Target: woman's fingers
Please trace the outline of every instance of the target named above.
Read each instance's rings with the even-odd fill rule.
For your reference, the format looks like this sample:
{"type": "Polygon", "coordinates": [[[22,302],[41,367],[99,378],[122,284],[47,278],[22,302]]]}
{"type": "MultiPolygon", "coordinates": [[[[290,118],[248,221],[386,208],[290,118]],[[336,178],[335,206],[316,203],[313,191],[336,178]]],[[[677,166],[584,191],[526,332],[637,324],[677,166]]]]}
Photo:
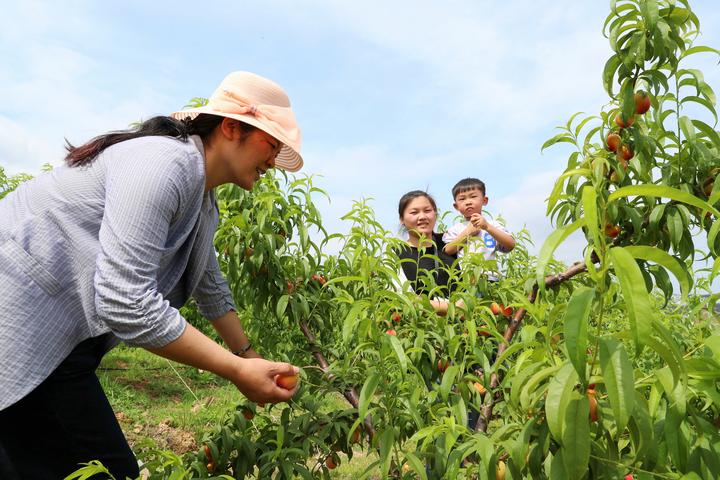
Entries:
{"type": "Polygon", "coordinates": [[[273,362],[257,358],[248,358],[246,359],[238,359],[238,369],[234,383],[241,392],[249,399],[257,403],[275,403],[289,400],[297,391],[299,387],[299,368],[285,362],[273,362]]]}

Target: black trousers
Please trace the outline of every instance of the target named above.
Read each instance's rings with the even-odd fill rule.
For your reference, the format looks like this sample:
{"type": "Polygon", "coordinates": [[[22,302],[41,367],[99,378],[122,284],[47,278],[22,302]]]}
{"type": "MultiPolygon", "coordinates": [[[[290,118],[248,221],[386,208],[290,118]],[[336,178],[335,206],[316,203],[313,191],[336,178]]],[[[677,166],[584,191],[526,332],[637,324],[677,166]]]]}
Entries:
{"type": "Polygon", "coordinates": [[[135,479],[139,474],[137,461],[130,449],[95,373],[96,368],[111,344],[111,336],[105,335],[81,342],[47,379],[21,400],[0,412],[0,478],[10,480],[48,480],[61,479],[79,468],[79,464],[99,459],[117,480],[123,480],[127,477],[135,479]]]}

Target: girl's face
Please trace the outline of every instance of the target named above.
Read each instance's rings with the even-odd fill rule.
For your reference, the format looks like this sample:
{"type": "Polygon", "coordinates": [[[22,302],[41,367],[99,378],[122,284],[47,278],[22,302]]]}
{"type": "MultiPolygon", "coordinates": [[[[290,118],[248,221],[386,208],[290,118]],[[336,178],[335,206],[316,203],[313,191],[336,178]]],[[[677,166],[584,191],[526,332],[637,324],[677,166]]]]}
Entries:
{"type": "Polygon", "coordinates": [[[419,238],[422,234],[427,238],[431,238],[435,226],[437,214],[433,206],[427,197],[423,196],[419,196],[411,200],[406,206],[400,219],[401,222],[408,231],[411,237],[419,238]]]}

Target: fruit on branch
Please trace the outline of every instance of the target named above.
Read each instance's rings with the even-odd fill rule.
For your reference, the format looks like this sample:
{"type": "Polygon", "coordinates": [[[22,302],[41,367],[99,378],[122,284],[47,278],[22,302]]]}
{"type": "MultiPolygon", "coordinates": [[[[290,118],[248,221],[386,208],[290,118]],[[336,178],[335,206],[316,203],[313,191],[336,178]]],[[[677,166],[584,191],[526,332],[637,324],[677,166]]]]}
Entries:
{"type": "Polygon", "coordinates": [[[484,395],[486,392],[487,391],[483,384],[479,382],[474,382],[473,386],[474,388],[480,395],[484,395]]]}
{"type": "Polygon", "coordinates": [[[248,420],[252,420],[254,417],[254,413],[248,408],[243,408],[242,410],[242,414],[245,419],[248,420]]]}
{"type": "Polygon", "coordinates": [[[450,361],[446,359],[438,359],[437,365],[437,369],[440,373],[444,373],[450,365],[450,361]]]}
{"type": "Polygon", "coordinates": [[[707,177],[703,182],[702,186],[702,190],[705,196],[708,197],[711,195],[714,187],[714,178],[712,177],[707,177]]]}
{"type": "Polygon", "coordinates": [[[621,231],[621,227],[618,225],[605,224],[605,235],[611,238],[615,238],[619,235],[621,231]]]}
{"type": "Polygon", "coordinates": [[[598,411],[598,403],[595,390],[588,388],[587,393],[588,398],[589,402],[589,417],[591,422],[597,422],[599,418],[598,411]]]}
{"type": "Polygon", "coordinates": [[[396,323],[397,323],[401,322],[402,318],[402,317],[399,312],[393,312],[391,316],[391,320],[396,323]]]}
{"type": "Polygon", "coordinates": [[[502,309],[498,303],[494,302],[492,302],[490,306],[491,311],[494,315],[498,315],[501,313],[502,309]]]}
{"type": "Polygon", "coordinates": [[[337,463],[336,462],[332,455],[328,455],[325,460],[325,464],[328,469],[331,470],[335,469],[337,467],[337,463]]]}
{"type": "Polygon", "coordinates": [[[504,462],[505,461],[499,460],[497,464],[496,471],[496,480],[504,480],[505,478],[506,470],[506,466],[504,462]]]}
{"type": "Polygon", "coordinates": [[[351,436],[351,442],[352,444],[356,444],[360,443],[362,432],[362,427],[358,426],[353,432],[351,436]]]}
{"type": "Polygon", "coordinates": [[[620,135],[614,132],[609,133],[607,138],[606,143],[608,149],[613,152],[617,152],[622,140],[621,139],[620,135]]]}
{"type": "Polygon", "coordinates": [[[386,334],[393,336],[396,336],[396,331],[394,329],[390,329],[386,331],[386,334]]]}
{"type": "Polygon", "coordinates": [[[288,281],[287,282],[287,292],[288,294],[292,294],[295,292],[296,286],[294,282],[288,281]]]}
{"type": "Polygon", "coordinates": [[[313,274],[310,279],[318,283],[322,286],[323,285],[327,282],[326,278],[324,276],[316,274],[313,274]]]}
{"type": "Polygon", "coordinates": [[[616,125],[622,129],[627,128],[633,125],[635,120],[633,116],[628,119],[623,119],[622,114],[618,114],[615,118],[615,121],[616,125]]]}
{"type": "MultiPolygon", "coordinates": [[[[634,155],[634,153],[630,147],[626,144],[624,144],[620,147],[620,151],[619,154],[620,158],[626,161],[631,159],[634,155]]],[[[627,168],[627,164],[625,164],[625,168],[627,168]]]]}
{"type": "Polygon", "coordinates": [[[636,108],[636,114],[642,114],[646,113],[649,109],[651,105],[651,100],[650,96],[646,92],[642,90],[638,90],[634,95],[634,101],[636,108]]]}
{"type": "Polygon", "coordinates": [[[246,258],[249,258],[253,253],[253,249],[250,247],[246,247],[244,253],[246,258]]]}
{"type": "Polygon", "coordinates": [[[287,390],[292,390],[298,384],[299,376],[296,374],[292,375],[278,375],[276,378],[276,385],[287,390]]]}

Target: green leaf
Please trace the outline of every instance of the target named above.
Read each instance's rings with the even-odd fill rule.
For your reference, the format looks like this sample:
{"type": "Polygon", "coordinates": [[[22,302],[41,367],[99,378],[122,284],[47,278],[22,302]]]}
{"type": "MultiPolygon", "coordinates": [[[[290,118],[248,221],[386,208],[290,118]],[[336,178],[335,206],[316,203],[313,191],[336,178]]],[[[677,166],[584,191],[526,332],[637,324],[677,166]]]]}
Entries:
{"type": "Polygon", "coordinates": [[[646,26],[646,30],[650,31],[654,30],[659,18],[659,12],[657,2],[657,0],[647,0],[640,2],[640,9],[644,22],[646,26]]]}
{"type": "Polygon", "coordinates": [[[622,118],[626,121],[632,119],[635,114],[635,110],[636,108],[634,98],[633,83],[632,79],[627,78],[624,82],[621,89],[621,114],[622,118]]]}
{"type": "Polygon", "coordinates": [[[720,256],[720,252],[718,248],[716,248],[716,239],[720,230],[720,219],[716,219],[710,229],[708,233],[707,239],[709,250],[716,255],[720,256]]]}
{"type": "Polygon", "coordinates": [[[696,133],[693,125],[690,118],[686,116],[681,116],[679,119],[679,123],[681,130],[685,137],[689,141],[694,141],[696,137],[696,133]]]}
{"type": "Polygon", "coordinates": [[[440,388],[440,393],[444,401],[447,401],[449,394],[455,383],[457,375],[459,371],[459,367],[456,365],[452,365],[444,372],[440,388]]]}
{"type": "Polygon", "coordinates": [[[282,295],[278,301],[277,305],[276,306],[276,314],[278,318],[282,318],[284,315],[287,308],[288,303],[289,299],[289,295],[282,295]]]}
{"type": "Polygon", "coordinates": [[[682,53],[680,57],[681,59],[697,53],[701,53],[705,52],[710,53],[714,53],[720,56],[720,50],[706,46],[695,46],[686,50],[682,53]]]}
{"type": "Polygon", "coordinates": [[[586,396],[575,393],[568,403],[565,418],[565,425],[562,438],[564,467],[568,476],[567,478],[579,479],[583,478],[588,469],[590,450],[589,407],[589,400],[586,396]]]}
{"type": "MultiPolygon", "coordinates": [[[[717,112],[714,106],[711,102],[704,98],[696,96],[686,96],[681,100],[681,104],[685,104],[689,102],[692,102],[700,104],[712,113],[717,124],[718,120],[717,112]]],[[[695,121],[693,120],[689,126],[685,128],[691,128],[695,125],[695,121]]],[[[687,118],[686,116],[682,118],[687,118]]]]}
{"type": "Polygon", "coordinates": [[[663,267],[672,273],[676,278],[680,286],[683,300],[686,300],[689,292],[692,287],[693,280],[686,268],[685,264],[676,258],[664,251],[655,247],[643,246],[628,246],[623,249],[635,258],[653,262],[663,267]]]}
{"type": "Polygon", "coordinates": [[[417,456],[411,452],[405,452],[405,458],[407,463],[418,477],[423,480],[427,480],[427,475],[425,466],[421,460],[417,456]]]}
{"type": "Polygon", "coordinates": [[[621,436],[633,411],[635,398],[633,369],[624,345],[613,339],[605,337],[600,339],[600,365],[604,383],[614,415],[617,428],[617,435],[621,436]]]}
{"type": "Polygon", "coordinates": [[[536,390],[539,384],[548,377],[552,375],[558,370],[560,369],[560,365],[552,365],[541,370],[533,375],[522,388],[520,396],[520,404],[523,409],[529,409],[531,405],[531,396],[536,390]]]}
{"type": "Polygon", "coordinates": [[[666,218],[666,224],[673,248],[676,252],[679,251],[685,228],[681,215],[677,209],[673,208],[668,211],[666,218]]]}
{"type": "Polygon", "coordinates": [[[541,153],[545,149],[549,147],[558,143],[569,143],[575,145],[575,139],[568,133],[561,133],[556,135],[548,140],[543,144],[541,148],[541,153]]]}
{"type": "Polygon", "coordinates": [[[394,438],[395,436],[393,427],[389,427],[381,434],[380,446],[380,450],[381,472],[385,479],[390,469],[392,457],[391,456],[394,444],[394,438]]]}
{"type": "Polygon", "coordinates": [[[408,360],[403,348],[400,342],[396,336],[389,335],[388,337],[400,364],[401,370],[404,375],[407,370],[408,360]]]}
{"type": "Polygon", "coordinates": [[[358,408],[358,414],[359,418],[366,418],[368,407],[380,380],[380,373],[376,371],[372,371],[364,383],[360,393],[358,408]]]}
{"type": "Polygon", "coordinates": [[[612,202],[621,198],[632,196],[647,196],[669,198],[684,203],[695,206],[703,210],[709,211],[720,218],[720,212],[707,203],[690,194],[674,188],[666,186],[645,184],[646,185],[637,185],[620,188],[609,195],[608,199],[608,203],[612,202]]]}
{"type": "Polygon", "coordinates": [[[567,171],[560,175],[556,181],[548,201],[547,215],[549,215],[557,203],[562,194],[562,188],[565,182],[565,179],[577,176],[583,176],[589,178],[592,174],[591,169],[579,168],[567,171]]]}
{"type": "Polygon", "coordinates": [[[571,234],[585,224],[585,219],[580,219],[571,224],[557,229],[550,234],[544,243],[540,250],[537,268],[536,277],[539,286],[541,290],[544,290],[545,286],[544,278],[546,266],[550,261],[554,252],[561,243],[571,234]]]}
{"type": "Polygon", "coordinates": [[[666,204],[659,204],[654,207],[649,217],[649,224],[650,228],[654,230],[658,230],[661,221],[665,212],[666,204]]]}
{"type": "Polygon", "coordinates": [[[622,290],[635,343],[639,351],[642,347],[645,339],[650,335],[653,317],[650,298],[645,286],[644,278],[633,256],[625,249],[621,247],[610,248],[609,256],[622,290]]]}
{"type": "Polygon", "coordinates": [[[353,334],[357,325],[356,320],[361,311],[367,308],[367,303],[368,302],[361,300],[354,303],[350,309],[344,321],[342,333],[344,342],[347,343],[350,339],[353,334]]]}
{"type": "Polygon", "coordinates": [[[614,98],[613,90],[612,89],[614,77],[617,70],[621,63],[621,58],[619,54],[615,54],[609,58],[605,65],[603,72],[603,84],[605,89],[609,96],[614,98]]]}
{"type": "Polygon", "coordinates": [[[595,246],[600,245],[600,232],[598,224],[597,195],[595,188],[591,185],[587,185],[582,188],[582,201],[586,227],[595,246]]]}
{"type": "Polygon", "coordinates": [[[548,387],[548,391],[545,403],[545,409],[548,426],[553,437],[559,441],[562,439],[562,433],[567,405],[570,400],[573,390],[578,380],[577,373],[572,364],[566,362],[557,373],[550,381],[548,387]]]}
{"type": "MultiPolygon", "coordinates": [[[[703,122],[699,120],[692,120],[693,125],[701,134],[701,136],[707,137],[713,144],[716,149],[720,149],[720,135],[714,128],[703,122]]],[[[709,204],[714,204],[714,202],[710,201],[709,204]]]]}
{"type": "Polygon", "coordinates": [[[588,330],[589,317],[595,293],[594,289],[587,287],[580,287],[574,291],[568,303],[564,319],[564,335],[568,356],[580,378],[584,383],[586,374],[587,354],[588,330]]]}

